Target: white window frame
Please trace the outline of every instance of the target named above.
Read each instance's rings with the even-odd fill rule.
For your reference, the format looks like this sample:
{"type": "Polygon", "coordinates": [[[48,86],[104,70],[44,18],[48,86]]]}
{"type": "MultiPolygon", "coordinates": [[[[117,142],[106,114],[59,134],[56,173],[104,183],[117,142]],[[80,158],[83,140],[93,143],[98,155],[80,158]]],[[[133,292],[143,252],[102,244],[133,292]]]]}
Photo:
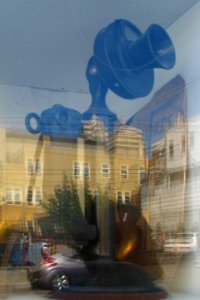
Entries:
{"type": "Polygon", "coordinates": [[[10,205],[21,205],[22,203],[22,196],[21,189],[18,187],[8,187],[6,190],[6,203],[10,205]],[[8,194],[10,196],[8,197],[8,194]],[[10,198],[11,199],[7,199],[9,198],[10,198]]]}
{"type": "Polygon", "coordinates": [[[128,169],[128,165],[121,165],[120,168],[120,178],[123,179],[128,179],[129,174],[128,169]]]}
{"type": "Polygon", "coordinates": [[[37,176],[41,176],[42,172],[42,164],[41,159],[37,158],[35,159],[31,158],[27,158],[27,164],[26,168],[28,176],[33,176],[33,175],[37,176]]]}
{"type": "Polygon", "coordinates": [[[103,178],[109,178],[110,176],[110,165],[106,163],[104,163],[103,165],[102,163],[101,169],[101,173],[103,178]]]}
{"type": "Polygon", "coordinates": [[[42,202],[42,197],[43,199],[42,194],[42,189],[40,187],[36,187],[34,191],[34,201],[36,206],[40,206],[42,202]],[[39,196],[41,197],[38,197],[39,196]]]}
{"type": "Polygon", "coordinates": [[[73,161],[73,177],[76,181],[77,180],[84,178],[89,179],[90,177],[90,166],[89,162],[75,161],[73,161]]]}
{"type": "Polygon", "coordinates": [[[129,191],[117,191],[117,203],[120,204],[130,204],[131,200],[131,192],[129,191]],[[127,200],[128,198],[128,202],[127,200]]]}
{"type": "Polygon", "coordinates": [[[74,161],[73,164],[73,178],[76,179],[80,179],[81,177],[81,163],[77,161],[74,161]]]}
{"type": "Polygon", "coordinates": [[[32,186],[28,186],[27,188],[26,195],[26,205],[30,207],[36,206],[40,206],[43,200],[43,196],[42,198],[43,192],[42,194],[42,189],[41,187],[37,187],[33,188],[32,186]],[[28,201],[28,195],[29,191],[32,191],[32,201],[28,201]],[[40,199],[38,198],[37,200],[37,195],[38,191],[40,195],[40,199]]]}

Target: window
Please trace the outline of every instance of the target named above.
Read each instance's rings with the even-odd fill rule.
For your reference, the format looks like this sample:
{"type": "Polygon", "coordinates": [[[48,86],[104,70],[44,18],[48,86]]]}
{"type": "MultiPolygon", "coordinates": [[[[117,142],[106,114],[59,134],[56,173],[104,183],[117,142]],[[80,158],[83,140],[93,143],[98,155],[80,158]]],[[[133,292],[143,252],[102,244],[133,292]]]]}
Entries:
{"type": "Polygon", "coordinates": [[[123,179],[127,179],[128,177],[128,167],[126,165],[122,165],[120,170],[121,178],[123,179]]]}
{"type": "Polygon", "coordinates": [[[144,182],[145,178],[145,172],[144,168],[140,168],[139,173],[139,182],[140,184],[144,182]]]}
{"type": "Polygon", "coordinates": [[[123,203],[123,199],[122,192],[118,192],[117,195],[117,200],[118,204],[122,204],[123,203]]]}
{"type": "Polygon", "coordinates": [[[42,199],[42,192],[40,188],[36,188],[35,193],[35,203],[37,206],[41,205],[42,199]]]}
{"type": "Polygon", "coordinates": [[[41,163],[39,159],[36,159],[35,164],[35,172],[37,175],[41,175],[41,163]]]}
{"type": "Polygon", "coordinates": [[[27,165],[27,169],[28,175],[31,175],[29,176],[33,175],[33,170],[34,170],[33,166],[33,162],[32,159],[28,159],[27,165]]]}
{"type": "Polygon", "coordinates": [[[21,204],[21,193],[19,188],[15,188],[14,191],[14,203],[17,204],[21,204]]]}
{"type": "Polygon", "coordinates": [[[6,196],[7,204],[21,204],[21,192],[20,188],[7,188],[6,192],[6,196]]]}
{"type": "Polygon", "coordinates": [[[130,204],[130,199],[131,201],[130,197],[131,193],[130,192],[126,192],[118,191],[117,194],[117,199],[118,205],[121,204],[130,204]]]}
{"type": "Polygon", "coordinates": [[[32,187],[29,187],[27,193],[27,205],[32,206],[33,204],[33,191],[32,187]]]}
{"type": "Polygon", "coordinates": [[[74,162],[73,165],[73,175],[74,179],[80,179],[82,175],[85,178],[89,178],[90,176],[90,170],[89,163],[87,162],[82,163],[80,162],[74,162]]]}
{"type": "Polygon", "coordinates": [[[90,171],[89,164],[88,163],[84,163],[83,166],[83,175],[85,178],[89,178],[90,176],[90,171]]]}
{"type": "Polygon", "coordinates": [[[76,179],[80,178],[81,173],[81,169],[80,164],[79,162],[74,162],[73,171],[74,178],[76,179]]]}
{"type": "Polygon", "coordinates": [[[8,205],[9,204],[13,204],[13,202],[12,189],[10,188],[8,188],[6,192],[6,197],[8,205]]]}
{"type": "Polygon", "coordinates": [[[125,204],[129,204],[130,202],[130,193],[129,192],[125,192],[125,204]]]}
{"type": "Polygon", "coordinates": [[[173,159],[174,157],[174,146],[173,141],[170,141],[169,148],[169,159],[173,159]]]}
{"type": "Polygon", "coordinates": [[[27,195],[27,205],[30,206],[37,205],[35,206],[40,206],[42,201],[42,189],[40,187],[36,187],[34,190],[31,186],[29,188],[28,186],[27,195]]]}
{"type": "Polygon", "coordinates": [[[185,142],[185,138],[186,137],[182,136],[181,143],[181,153],[184,154],[185,152],[185,145],[186,147],[185,142]]]}
{"type": "Polygon", "coordinates": [[[27,225],[28,231],[32,231],[34,228],[34,226],[33,221],[27,221],[27,225]]]}
{"type": "Polygon", "coordinates": [[[41,163],[40,159],[32,160],[34,159],[28,159],[27,162],[27,171],[29,176],[31,176],[35,175],[40,176],[41,174],[42,166],[41,168],[41,163]]]}
{"type": "Polygon", "coordinates": [[[102,167],[102,175],[104,178],[108,178],[110,175],[110,168],[108,164],[103,164],[102,167]]]}

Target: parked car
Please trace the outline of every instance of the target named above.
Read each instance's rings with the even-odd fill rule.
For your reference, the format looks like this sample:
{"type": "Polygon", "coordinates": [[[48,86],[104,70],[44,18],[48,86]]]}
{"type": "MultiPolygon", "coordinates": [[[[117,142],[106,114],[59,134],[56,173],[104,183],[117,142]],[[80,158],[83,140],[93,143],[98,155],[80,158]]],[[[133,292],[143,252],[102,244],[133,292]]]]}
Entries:
{"type": "Polygon", "coordinates": [[[33,287],[41,287],[61,292],[62,291],[80,291],[87,292],[91,290],[92,292],[103,291],[118,292],[126,290],[130,292],[145,293],[154,293],[163,297],[154,299],[161,299],[168,294],[161,288],[156,286],[150,275],[146,273],[143,269],[131,263],[119,262],[114,261],[104,258],[100,258],[93,261],[85,261],[78,257],[77,256],[67,257],[61,254],[57,254],[44,259],[38,264],[31,267],[27,267],[27,273],[29,281],[33,287]]]}
{"type": "Polygon", "coordinates": [[[186,253],[194,252],[198,251],[198,250],[200,246],[200,233],[188,232],[184,232],[186,233],[178,233],[173,237],[169,239],[165,240],[164,248],[164,252],[166,253],[188,254],[186,253]]]}

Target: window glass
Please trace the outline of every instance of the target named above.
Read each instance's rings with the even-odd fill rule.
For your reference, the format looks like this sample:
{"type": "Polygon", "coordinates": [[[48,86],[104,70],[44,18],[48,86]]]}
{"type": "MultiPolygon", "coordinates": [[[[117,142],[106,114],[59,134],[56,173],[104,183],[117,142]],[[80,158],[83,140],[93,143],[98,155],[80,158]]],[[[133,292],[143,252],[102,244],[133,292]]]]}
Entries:
{"type": "Polygon", "coordinates": [[[12,204],[13,202],[12,190],[13,189],[9,188],[8,187],[6,195],[7,201],[8,204],[12,204]]]}
{"type": "Polygon", "coordinates": [[[27,191],[27,205],[32,206],[33,204],[33,191],[32,187],[29,187],[27,191]]]}
{"type": "Polygon", "coordinates": [[[110,169],[109,164],[103,164],[102,167],[102,176],[106,178],[108,178],[110,175],[110,169]]]}
{"type": "Polygon", "coordinates": [[[124,165],[122,165],[120,169],[120,174],[122,179],[127,179],[128,177],[128,166],[124,165]]]}
{"type": "Polygon", "coordinates": [[[40,188],[36,188],[35,193],[35,204],[37,205],[41,205],[42,201],[42,192],[40,188]]]}
{"type": "Polygon", "coordinates": [[[93,298],[118,299],[187,299],[200,298],[199,280],[200,276],[200,77],[200,0],[173,1],[101,0],[1,0],[0,5],[0,280],[0,299],[62,298],[87,299],[93,298]]]}

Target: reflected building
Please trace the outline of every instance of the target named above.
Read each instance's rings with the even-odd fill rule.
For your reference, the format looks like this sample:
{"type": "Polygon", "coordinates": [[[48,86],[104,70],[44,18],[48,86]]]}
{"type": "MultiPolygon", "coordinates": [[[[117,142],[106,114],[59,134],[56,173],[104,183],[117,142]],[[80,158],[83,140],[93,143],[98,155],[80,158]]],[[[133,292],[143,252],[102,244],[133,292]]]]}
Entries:
{"type": "Polygon", "coordinates": [[[154,230],[159,225],[163,230],[163,231],[171,233],[179,231],[200,231],[200,206],[199,202],[200,192],[200,187],[199,183],[200,175],[200,164],[199,159],[200,139],[199,122],[198,118],[187,121],[180,114],[174,126],[167,130],[163,139],[152,145],[152,154],[149,167],[148,192],[145,199],[142,199],[143,209],[148,211],[149,215],[149,221],[154,230]]]}
{"type": "Polygon", "coordinates": [[[200,196],[200,162],[199,158],[200,148],[200,129],[199,131],[200,125],[199,116],[190,119],[187,123],[188,139],[188,163],[187,184],[186,195],[185,218],[185,223],[188,228],[192,231],[200,231],[200,200],[199,202],[200,196]]]}
{"type": "MultiPolygon", "coordinates": [[[[62,184],[64,173],[80,187],[87,181],[92,192],[94,192],[100,189],[108,191],[112,194],[116,202],[129,203],[134,200],[134,195],[138,194],[138,189],[140,185],[140,176],[144,173],[146,166],[143,135],[141,130],[125,125],[119,125],[114,133],[109,135],[97,121],[99,121],[94,118],[86,125],[81,137],[77,139],[56,139],[52,140],[46,137],[31,135],[24,132],[2,129],[0,131],[0,218],[1,226],[10,226],[21,231],[39,231],[37,219],[46,214],[41,204],[48,195],[52,195],[56,186],[62,184]]],[[[82,210],[84,211],[84,199],[80,198],[82,210]]]]}
{"type": "Polygon", "coordinates": [[[168,82],[155,93],[150,101],[129,120],[128,124],[141,129],[144,135],[146,152],[149,162],[148,174],[142,188],[141,194],[142,212],[146,217],[150,225],[153,229],[160,228],[167,232],[182,230],[185,225],[186,198],[187,184],[188,162],[187,137],[187,125],[186,121],[187,117],[186,105],[187,101],[187,93],[184,80],[181,75],[177,75],[168,82]]]}
{"type": "Polygon", "coordinates": [[[175,232],[178,230],[184,230],[185,222],[186,188],[187,180],[187,172],[188,168],[187,161],[187,124],[182,116],[180,115],[173,127],[169,128],[166,132],[164,138],[152,145],[152,155],[149,164],[149,177],[148,181],[149,189],[147,197],[148,197],[148,205],[149,217],[151,226],[155,229],[159,226],[166,232],[175,232]]]}

